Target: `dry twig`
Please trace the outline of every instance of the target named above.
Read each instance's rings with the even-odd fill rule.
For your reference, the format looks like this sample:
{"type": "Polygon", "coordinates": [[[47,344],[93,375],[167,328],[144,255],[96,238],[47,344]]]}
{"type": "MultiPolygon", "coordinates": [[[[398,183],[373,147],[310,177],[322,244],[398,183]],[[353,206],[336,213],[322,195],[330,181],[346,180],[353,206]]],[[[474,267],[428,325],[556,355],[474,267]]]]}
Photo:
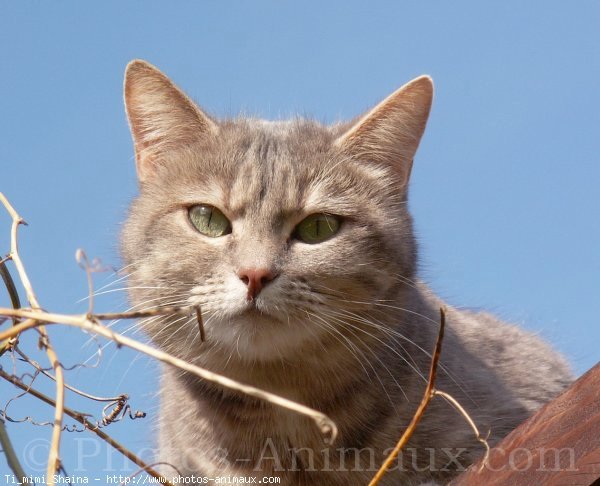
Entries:
{"type": "Polygon", "coordinates": [[[486,451],[481,468],[486,464],[490,453],[489,445],[486,439],[482,437],[474,422],[461,405],[450,395],[446,393],[435,389],[435,382],[446,322],[444,309],[440,307],[440,327],[431,362],[427,385],[422,399],[410,423],[393,449],[369,484],[369,486],[376,486],[397,457],[399,453],[406,444],[416,429],[433,397],[437,395],[442,397],[455,407],[463,416],[473,430],[476,435],[477,440],[485,446],[486,451]]]}
{"type": "Polygon", "coordinates": [[[465,409],[461,406],[459,402],[450,395],[449,394],[439,390],[434,390],[434,394],[442,397],[445,399],[457,409],[465,419],[474,432],[477,440],[483,444],[486,450],[485,454],[481,462],[480,471],[484,468],[488,461],[490,453],[490,448],[486,438],[482,437],[476,425],[465,409]]]}
{"type": "MultiPolygon", "coordinates": [[[[201,378],[282,407],[311,418],[319,428],[322,434],[326,436],[328,442],[333,442],[337,435],[337,427],[333,421],[323,413],[293,401],[251,386],[247,385],[197,366],[174,356],[113,331],[99,322],[101,320],[111,320],[118,316],[123,319],[131,316],[127,313],[116,314],[72,315],[53,314],[38,310],[16,309],[0,308],[0,316],[25,318],[26,320],[0,333],[0,341],[14,336],[28,329],[35,328],[43,322],[50,324],[61,324],[79,328],[88,332],[95,333],[113,341],[120,346],[125,346],[145,354],[165,363],[191,373],[201,378]]],[[[165,314],[167,309],[154,309],[150,311],[130,313],[136,317],[151,315],[165,314]]],[[[195,312],[195,307],[187,309],[188,313],[195,312]]],[[[186,309],[178,309],[181,314],[186,309]]]]}
{"type": "MultiPolygon", "coordinates": [[[[60,462],[59,451],[63,417],[64,397],[64,379],[63,370],[44,326],[41,325],[37,327],[41,337],[40,342],[42,346],[46,351],[49,360],[55,372],[56,382],[56,402],[53,431],[49,453],[47,472],[48,484],[53,486],[55,473],[60,469],[60,462]]],[[[0,191],[0,200],[7,210],[12,219],[10,259],[14,262],[22,284],[26,291],[28,300],[32,308],[37,309],[41,308],[26,271],[19,254],[18,247],[18,229],[21,224],[25,224],[25,222],[15,210],[3,194],[0,191]]]]}
{"type": "MultiPolygon", "coordinates": [[[[7,290],[12,305],[15,310],[21,307],[20,300],[17,290],[11,275],[6,265],[5,260],[1,260],[0,263],[0,274],[7,290]]],[[[0,342],[0,357],[7,351],[13,348],[17,342],[17,337],[5,340],[0,342]]],[[[14,325],[18,324],[18,319],[15,317],[12,318],[14,325]]]]}
{"type": "MultiPolygon", "coordinates": [[[[284,398],[244,384],[196,366],[149,346],[115,332],[100,323],[104,320],[129,319],[161,315],[189,315],[195,312],[202,340],[205,340],[202,316],[199,308],[163,307],[134,312],[93,314],[92,270],[86,255],[81,251],[77,252],[76,259],[86,272],[90,297],[88,313],[84,315],[69,315],[46,312],[40,306],[19,254],[17,234],[19,226],[25,223],[1,192],[0,199],[12,218],[10,255],[1,262],[3,279],[9,292],[14,309],[0,308],[0,316],[13,318],[13,326],[0,332],[0,341],[3,350],[12,349],[39,372],[56,382],[56,400],[49,398],[0,369],[0,376],[55,408],[55,413],[47,472],[48,484],[53,484],[55,473],[60,470],[59,450],[63,419],[65,413],[75,419],[152,475],[160,476],[142,461],[99,429],[100,425],[86,419],[84,414],[72,410],[64,406],[64,387],[87,398],[104,401],[109,401],[89,394],[65,384],[63,370],[46,331],[45,324],[62,324],[75,327],[105,337],[120,346],[126,346],[173,366],[189,372],[201,378],[312,418],[331,443],[337,435],[337,428],[334,422],[325,415],[313,409],[284,398]],[[16,345],[19,334],[30,329],[36,329],[40,335],[40,344],[45,350],[54,371],[54,375],[19,350],[16,345]],[[4,260],[13,260],[29,302],[30,308],[22,308],[10,274],[4,266],[4,260]]],[[[116,420],[129,409],[124,395],[113,400],[104,410],[102,425],[108,425],[116,420]],[[112,405],[112,410],[107,412],[112,405]]],[[[131,418],[142,416],[141,412],[136,412],[131,418]]]]}
{"type": "Polygon", "coordinates": [[[27,476],[23,469],[13,448],[7,433],[6,430],[4,421],[0,416],[0,445],[6,457],[9,466],[18,480],[24,485],[27,477],[27,476]]]}
{"type": "MultiPolygon", "coordinates": [[[[172,485],[168,480],[141,459],[100,429],[98,425],[93,423],[86,418],[85,414],[78,412],[67,407],[64,407],[64,413],[80,423],[88,430],[93,433],[106,442],[146,472],[153,477],[161,480],[161,484],[172,485]]],[[[8,381],[14,385],[47,404],[56,407],[56,401],[28,385],[24,383],[16,377],[11,375],[0,369],[0,377],[8,381]]]]}
{"type": "Polygon", "coordinates": [[[445,311],[440,307],[440,327],[431,363],[427,385],[424,394],[423,398],[410,423],[397,443],[393,450],[386,459],[381,467],[369,484],[369,486],[376,486],[384,475],[414,432],[432,398],[435,394],[434,388],[438,362],[440,355],[445,326],[445,311]]]}

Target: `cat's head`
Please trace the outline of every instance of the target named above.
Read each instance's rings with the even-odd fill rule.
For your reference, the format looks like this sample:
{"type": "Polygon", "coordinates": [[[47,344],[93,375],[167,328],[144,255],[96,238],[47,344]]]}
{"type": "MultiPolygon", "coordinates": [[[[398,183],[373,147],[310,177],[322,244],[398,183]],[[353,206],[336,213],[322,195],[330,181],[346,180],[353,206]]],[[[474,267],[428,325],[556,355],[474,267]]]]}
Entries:
{"type": "MultiPolygon", "coordinates": [[[[328,126],[301,119],[274,122],[245,118],[220,121],[208,116],[156,68],[142,61],[133,61],[127,68],[125,79],[125,102],[134,142],[140,194],[133,204],[122,234],[122,250],[129,272],[130,295],[138,309],[162,305],[201,305],[209,345],[251,360],[272,360],[292,355],[328,335],[346,335],[348,322],[357,322],[376,305],[389,298],[391,290],[415,275],[416,249],[406,199],[412,161],[426,123],[432,99],[432,81],[421,76],[399,89],[365,115],[351,123],[328,126]]],[[[180,317],[176,319],[149,319],[143,326],[159,345],[188,359],[203,352],[194,318],[180,317]]]]}

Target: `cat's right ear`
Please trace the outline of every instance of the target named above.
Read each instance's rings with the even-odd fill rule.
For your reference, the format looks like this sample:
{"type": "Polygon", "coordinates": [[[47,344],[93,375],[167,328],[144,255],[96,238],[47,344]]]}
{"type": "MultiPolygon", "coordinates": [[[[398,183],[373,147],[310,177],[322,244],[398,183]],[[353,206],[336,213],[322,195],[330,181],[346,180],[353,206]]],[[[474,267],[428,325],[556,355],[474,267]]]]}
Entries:
{"type": "Polygon", "coordinates": [[[134,144],[138,178],[142,182],[152,176],[158,164],[165,160],[168,156],[209,136],[214,135],[218,132],[218,126],[206,115],[177,87],[165,75],[152,65],[142,60],[134,60],[127,65],[124,82],[124,95],[125,105],[134,144]]]}

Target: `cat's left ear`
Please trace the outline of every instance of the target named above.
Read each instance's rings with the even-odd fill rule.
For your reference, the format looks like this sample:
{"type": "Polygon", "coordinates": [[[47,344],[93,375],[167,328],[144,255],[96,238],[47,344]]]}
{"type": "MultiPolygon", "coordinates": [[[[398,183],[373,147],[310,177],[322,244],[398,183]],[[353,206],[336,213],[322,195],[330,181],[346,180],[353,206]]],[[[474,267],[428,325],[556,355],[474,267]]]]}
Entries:
{"type": "Polygon", "coordinates": [[[126,68],[124,84],[124,95],[126,110],[134,143],[138,178],[142,182],[152,176],[158,164],[166,163],[168,159],[181,150],[218,132],[218,126],[164,74],[151,64],[141,60],[133,60],[126,68]]]}
{"type": "Polygon", "coordinates": [[[408,183],[412,166],[412,162],[425,128],[431,106],[433,94],[433,82],[429,76],[421,76],[411,81],[396,91],[361,118],[336,140],[336,145],[342,152],[351,157],[362,161],[391,166],[400,177],[403,187],[408,183]]]}

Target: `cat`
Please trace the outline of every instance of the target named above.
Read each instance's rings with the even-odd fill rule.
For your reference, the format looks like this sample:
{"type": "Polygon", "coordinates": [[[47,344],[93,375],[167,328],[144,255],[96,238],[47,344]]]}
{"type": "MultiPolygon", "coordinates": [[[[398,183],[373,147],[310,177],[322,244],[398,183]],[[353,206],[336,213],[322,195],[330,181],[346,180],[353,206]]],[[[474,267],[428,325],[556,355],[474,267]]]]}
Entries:
{"type": "MultiPolygon", "coordinates": [[[[407,201],[411,166],[428,118],[433,95],[432,79],[424,75],[406,84],[358,119],[328,126],[306,119],[273,122],[250,118],[218,120],[206,114],[154,66],[137,59],[126,67],[124,98],[133,139],[140,192],[122,229],[122,254],[129,271],[129,297],[137,308],[174,305],[201,306],[207,339],[202,343],[195,316],[167,316],[148,318],[140,324],[157,346],[187,361],[320,410],[335,420],[340,432],[334,444],[326,444],[314,423],[305,417],[199,379],[178,369],[163,366],[160,379],[159,460],[174,465],[163,474],[190,476],[244,476],[258,481],[273,475],[286,485],[366,485],[415,413],[422,396],[438,330],[440,307],[446,307],[447,325],[436,386],[461,402],[492,446],[541,405],[554,397],[573,380],[566,360],[536,336],[485,313],[454,309],[434,295],[417,275],[417,248],[407,201]]],[[[435,398],[398,462],[379,484],[390,485],[447,481],[484,453],[470,427],[444,399],[435,398]]]]}

